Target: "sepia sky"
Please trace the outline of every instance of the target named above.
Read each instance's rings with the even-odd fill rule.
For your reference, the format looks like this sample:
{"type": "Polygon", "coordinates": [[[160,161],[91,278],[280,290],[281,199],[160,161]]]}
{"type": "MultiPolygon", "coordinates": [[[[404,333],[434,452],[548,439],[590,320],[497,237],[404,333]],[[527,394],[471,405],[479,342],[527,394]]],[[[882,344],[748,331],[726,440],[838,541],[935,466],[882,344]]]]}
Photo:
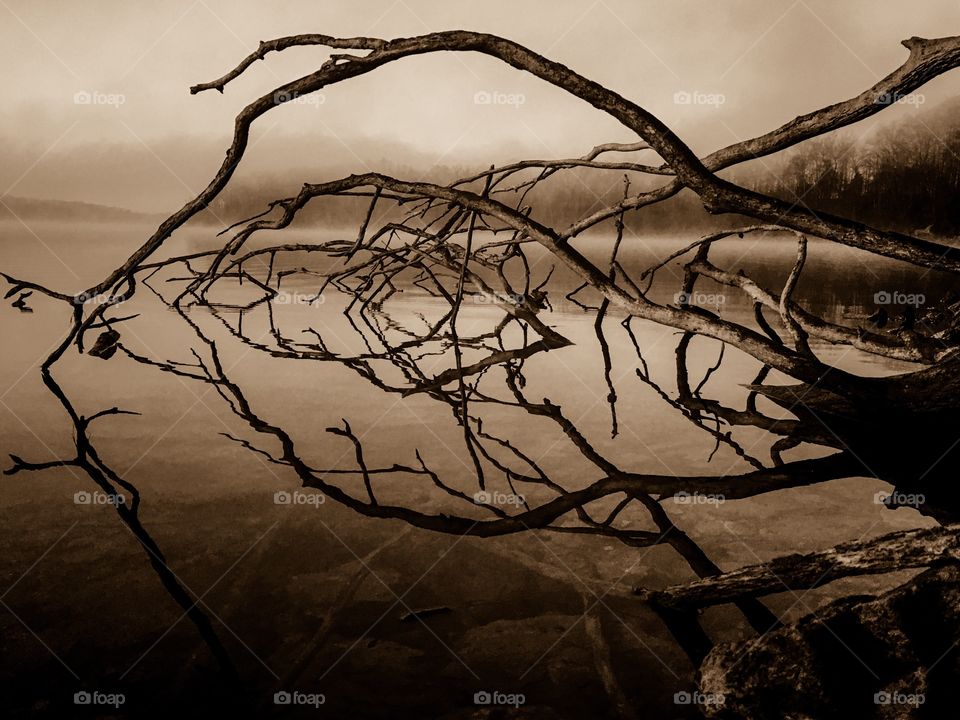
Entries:
{"type": "MultiPolygon", "coordinates": [[[[282,83],[315,70],[327,56],[322,48],[303,48],[269,56],[220,93],[188,94],[189,85],[221,76],[264,39],[306,32],[391,38],[448,29],[473,29],[511,38],[623,94],[658,115],[701,153],[771,129],[799,114],[857,94],[901,63],[908,54],[899,41],[914,35],[930,37],[960,34],[960,4],[955,0],[722,0],[591,0],[448,2],[433,0],[313,0],[264,3],[217,0],[169,0],[152,4],[108,0],[62,1],[0,0],[0,61],[4,70],[4,100],[0,107],[0,195],[54,197],[157,211],[168,211],[198,191],[215,171],[230,140],[233,118],[245,104],[282,83]],[[687,93],[700,101],[676,102],[676,93],[687,93]]],[[[581,155],[598,142],[632,139],[629,133],[582,102],[490,58],[463,54],[436,54],[401,61],[326,91],[315,102],[281,107],[258,120],[244,174],[295,168],[301,180],[317,181],[350,170],[381,169],[385,163],[415,167],[458,166],[517,157],[581,155]],[[476,93],[489,93],[501,101],[477,105],[476,93]]],[[[960,83],[955,72],[922,89],[928,108],[956,93],[960,83]]],[[[884,117],[918,111],[907,105],[885,110],[884,117]]]]}

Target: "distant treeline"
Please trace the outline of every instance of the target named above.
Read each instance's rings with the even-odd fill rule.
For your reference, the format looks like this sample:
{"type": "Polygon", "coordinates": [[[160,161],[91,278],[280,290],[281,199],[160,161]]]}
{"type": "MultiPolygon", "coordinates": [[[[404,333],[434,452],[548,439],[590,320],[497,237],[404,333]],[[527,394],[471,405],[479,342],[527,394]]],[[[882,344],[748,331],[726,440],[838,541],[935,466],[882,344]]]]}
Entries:
{"type": "MultiPolygon", "coordinates": [[[[846,216],[885,229],[949,236],[960,235],[960,123],[956,112],[960,107],[959,100],[928,110],[922,109],[894,124],[879,127],[862,139],[849,130],[801,144],[784,153],[750,162],[721,174],[742,185],[818,210],[846,216]]],[[[555,174],[527,196],[524,204],[532,208],[532,217],[555,227],[571,224],[623,198],[623,173],[572,168],[555,174]]],[[[694,194],[686,190],[670,200],[626,215],[626,225],[636,232],[707,231],[751,222],[739,216],[710,216],[694,194]]],[[[228,188],[211,208],[218,218],[231,219],[260,213],[269,200],[295,195],[301,184],[285,179],[265,178],[255,186],[249,183],[228,188]]],[[[367,201],[338,197],[320,202],[300,222],[321,222],[332,227],[348,227],[360,222],[367,201]]],[[[473,168],[436,168],[426,177],[412,167],[376,168],[399,177],[444,182],[476,172],[473,168]]],[[[665,178],[630,174],[632,194],[661,184],[665,178]]],[[[517,196],[507,192],[498,198],[512,203],[517,196]]],[[[340,177],[331,170],[329,178],[340,177]]]]}
{"type": "Polygon", "coordinates": [[[792,202],[799,199],[810,208],[843,215],[880,227],[907,232],[926,230],[934,235],[955,236],[960,233],[960,119],[957,115],[960,102],[952,102],[940,106],[931,112],[913,111],[918,114],[896,124],[881,127],[860,142],[850,133],[827,137],[799,146],[772,166],[772,180],[769,175],[754,186],[792,202]]]}
{"type": "MultiPolygon", "coordinates": [[[[621,200],[624,186],[622,173],[587,169],[569,169],[551,176],[526,196],[523,205],[531,208],[531,218],[557,228],[573,223],[621,200]]],[[[684,191],[669,200],[626,215],[625,222],[632,230],[662,233],[681,230],[701,231],[719,227],[734,227],[751,221],[736,215],[711,216],[704,209],[696,195],[689,191],[684,191]]],[[[256,184],[248,182],[231,185],[212,203],[204,219],[214,223],[234,222],[237,218],[250,217],[264,211],[270,201],[296,195],[302,184],[274,178],[264,178],[256,184]]],[[[296,222],[303,225],[322,224],[334,228],[356,227],[363,219],[369,201],[365,198],[336,197],[316,199],[299,214],[296,222]]],[[[410,168],[395,170],[376,168],[386,174],[401,178],[443,183],[475,174],[476,168],[436,168],[428,177],[410,168]]],[[[653,183],[649,177],[631,173],[631,193],[653,188],[667,179],[659,175],[653,183]]],[[[407,207],[386,211],[389,203],[381,202],[376,217],[381,221],[395,220],[407,207]]],[[[508,192],[494,195],[495,199],[514,206],[520,194],[508,192]]],[[[349,174],[349,170],[338,172],[330,169],[324,175],[332,179],[349,174]]],[[[536,173],[527,173],[514,179],[514,184],[535,177],[536,173]]]]}
{"type": "Polygon", "coordinates": [[[48,220],[78,222],[99,222],[130,223],[161,222],[163,217],[132,211],[127,209],[81,202],[31,198],[6,195],[0,198],[0,220],[16,221],[37,220],[48,220]]]}

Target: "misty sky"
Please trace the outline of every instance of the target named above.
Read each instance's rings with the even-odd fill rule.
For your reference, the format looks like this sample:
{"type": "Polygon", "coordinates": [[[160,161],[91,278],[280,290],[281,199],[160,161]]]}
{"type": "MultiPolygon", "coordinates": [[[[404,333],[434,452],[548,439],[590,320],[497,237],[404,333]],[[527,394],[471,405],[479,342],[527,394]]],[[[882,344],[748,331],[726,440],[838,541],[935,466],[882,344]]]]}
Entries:
{"type": "MultiPolygon", "coordinates": [[[[282,83],[315,70],[327,56],[322,48],[305,48],[272,55],[225,90],[190,96],[189,85],[219,77],[264,39],[306,32],[391,38],[447,29],[473,29],[509,37],[623,94],[658,115],[701,153],[767,131],[797,115],[857,94],[901,63],[908,54],[899,41],[914,35],[933,37],[960,34],[960,4],[955,0],[721,0],[591,0],[448,2],[424,0],[313,0],[266,3],[211,0],[168,0],[151,4],[112,0],[58,1],[0,0],[0,61],[4,69],[4,99],[0,107],[0,195],[54,197],[157,211],[170,211],[199,190],[214,173],[229,142],[234,116],[246,103],[282,83]],[[676,92],[723,96],[723,103],[677,104],[676,92]],[[75,103],[77,92],[94,94],[91,104],[75,103]]],[[[444,54],[407,59],[325,91],[315,104],[289,105],[266,114],[254,127],[252,151],[240,177],[293,167],[299,181],[319,181],[348,169],[364,171],[391,164],[463,166],[491,159],[582,154],[598,142],[634,139],[622,127],[554,88],[483,56],[444,54]],[[475,104],[478,91],[523,98],[522,104],[475,104]]],[[[957,93],[960,81],[956,72],[923,88],[927,107],[957,93]]],[[[917,111],[906,104],[883,112],[884,118],[917,111]]]]}

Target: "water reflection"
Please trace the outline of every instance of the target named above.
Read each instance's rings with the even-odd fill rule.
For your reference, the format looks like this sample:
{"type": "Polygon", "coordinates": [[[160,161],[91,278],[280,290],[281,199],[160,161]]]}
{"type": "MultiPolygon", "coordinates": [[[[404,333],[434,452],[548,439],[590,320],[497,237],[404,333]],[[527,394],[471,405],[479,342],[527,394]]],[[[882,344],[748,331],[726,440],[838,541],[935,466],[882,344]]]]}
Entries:
{"type": "MultiPolygon", "coordinates": [[[[430,531],[487,537],[540,530],[607,536],[633,548],[669,544],[700,578],[720,574],[720,567],[671,519],[665,499],[743,499],[779,490],[875,472],[899,491],[918,489],[902,476],[902,465],[880,457],[871,442],[868,453],[858,445],[875,407],[858,405],[810,385],[766,385],[772,369],[764,364],[733,401],[710,398],[704,390],[729,356],[725,344],[697,381],[691,381],[690,347],[696,334],[680,333],[675,349],[671,394],[651,371],[629,316],[620,323],[635,355],[635,376],[668,406],[715,442],[705,461],[709,464],[722,444],[753,469],[746,472],[687,475],[642,472],[623,466],[614,453],[600,450],[572,416],[547,396],[535,401],[527,389],[530,364],[547,362],[573,343],[541,317],[550,307],[546,281],[506,300],[484,286],[476,299],[486,312],[470,324],[471,332],[456,329],[464,295],[450,295],[438,277],[428,273],[389,288],[375,301],[345,284],[324,282],[316,293],[275,290],[270,284],[275,267],[272,262],[262,281],[244,271],[223,274],[217,283],[238,282],[223,289],[209,283],[199,297],[161,291],[156,280],[189,281],[178,277],[149,279],[143,284],[186,323],[196,335],[193,364],[143,356],[118,340],[115,345],[131,360],[210,385],[253,434],[250,438],[226,436],[269,462],[292,470],[303,484],[367,517],[398,519],[430,531]],[[433,413],[451,415],[462,432],[460,453],[472,472],[448,478],[435,471],[414,447],[415,463],[373,464],[365,459],[378,439],[358,436],[347,417],[325,431],[352,445],[353,467],[323,466],[307,461],[287,422],[260,414],[240,384],[231,379],[217,346],[225,336],[271,358],[339,364],[381,392],[401,398],[422,395],[439,404],[433,413]],[[591,470],[576,477],[547,471],[511,432],[529,422],[523,415],[548,421],[591,470]],[[433,513],[380,498],[381,489],[390,484],[426,483],[434,488],[433,513]],[[392,300],[415,286],[438,300],[430,317],[393,313],[392,300]],[[746,448],[733,435],[742,426],[763,430],[769,459],[756,457],[757,438],[746,448]],[[347,324],[334,332],[326,323],[303,325],[317,316],[339,311],[347,324]],[[762,397],[796,417],[758,409],[762,397]],[[784,454],[803,445],[807,451],[800,459],[784,460],[784,454]],[[829,422],[818,414],[819,402],[829,407],[829,422]],[[810,445],[829,452],[809,458],[810,445]],[[450,367],[436,371],[437,361],[450,367]],[[839,421],[850,412],[848,425],[839,421]]],[[[618,396],[612,376],[614,367],[604,326],[609,306],[603,301],[598,307],[582,306],[594,316],[595,345],[587,360],[602,365],[612,440],[618,435],[618,396]]],[[[659,609],[661,617],[696,665],[713,645],[693,613],[659,609]]],[[[778,626],[778,618],[758,599],[736,600],[745,620],[760,634],[778,626]]],[[[932,492],[917,507],[941,520],[953,517],[952,497],[932,492]]],[[[288,274],[318,272],[302,266],[276,272],[276,287],[288,274]]],[[[780,340],[758,306],[753,307],[758,324],[780,340]]],[[[344,245],[332,244],[332,253],[343,252],[344,245]]]]}
{"type": "MultiPolygon", "coordinates": [[[[456,291],[459,275],[414,265],[365,285],[329,277],[353,245],[334,241],[311,253],[294,246],[284,261],[262,251],[209,282],[210,251],[191,252],[177,260],[146,267],[136,296],[117,314],[90,325],[85,352],[112,367],[125,361],[211,389],[237,422],[225,436],[265,462],[295,476],[303,486],[368,518],[397,519],[418,528],[458,536],[495,537],[534,531],[607,538],[629,548],[670,547],[699,578],[719,575],[721,567],[676,515],[692,503],[751,498],[782,490],[864,475],[888,481],[903,494],[923,494],[919,509],[942,522],[954,518],[956,499],[941,483],[956,467],[952,453],[923,478],[903,445],[927,457],[945,447],[949,432],[931,433],[933,427],[949,428],[952,411],[947,402],[930,424],[928,411],[898,418],[882,412],[883,396],[855,398],[794,381],[731,346],[713,341],[693,351],[704,339],[689,331],[675,334],[652,322],[621,316],[586,291],[564,300],[576,288],[562,272],[538,265],[537,258],[513,257],[499,290],[478,274],[473,292],[456,291]],[[456,430],[436,437],[461,464],[437,463],[411,436],[371,433],[370,406],[387,400],[429,408],[430,422],[452,422],[456,430]],[[344,372],[354,380],[332,410],[343,419],[324,429],[331,452],[317,454],[312,416],[264,400],[255,380],[289,380],[301,394],[332,394],[323,382],[344,382],[344,372]],[[657,468],[653,452],[638,452],[636,447],[663,439],[679,454],[657,468]],[[174,333],[173,324],[181,331],[171,355],[151,351],[156,336],[174,333]],[[253,377],[233,365],[240,351],[262,359],[253,377]],[[291,369],[292,364],[324,368],[313,376],[291,369]],[[303,254],[326,254],[324,261],[305,263],[303,254]],[[603,420],[592,409],[604,407],[603,420]]],[[[164,588],[189,617],[228,675],[236,673],[205,608],[180,584],[140,516],[141,498],[136,486],[104,460],[89,432],[92,423],[127,411],[115,406],[83,416],[60,384],[47,360],[42,369],[44,383],[72,419],[76,454],[68,459],[35,463],[16,456],[10,473],[72,465],[86,472],[103,492],[130,495],[115,511],[144,548],[164,588]]],[[[713,645],[696,612],[656,609],[695,667],[713,645]]],[[[702,311],[755,325],[780,343],[783,330],[766,318],[760,305],[731,298],[725,307],[702,311]]],[[[778,625],[777,615],[756,598],[734,601],[747,624],[760,634],[778,625]]],[[[649,294],[667,296],[677,279],[649,286],[649,294]]],[[[837,305],[834,321],[846,312],[837,305]]]]}

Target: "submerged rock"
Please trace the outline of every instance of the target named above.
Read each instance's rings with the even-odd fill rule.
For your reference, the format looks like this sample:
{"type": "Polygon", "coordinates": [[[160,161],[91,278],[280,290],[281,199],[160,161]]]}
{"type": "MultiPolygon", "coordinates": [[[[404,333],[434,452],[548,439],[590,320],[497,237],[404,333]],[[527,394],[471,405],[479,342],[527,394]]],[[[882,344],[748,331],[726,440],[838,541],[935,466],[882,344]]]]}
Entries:
{"type": "Polygon", "coordinates": [[[87,353],[92,356],[103,359],[109,359],[114,355],[117,349],[117,344],[120,338],[120,334],[111,328],[101,333],[93,346],[87,353]]]}
{"type": "Polygon", "coordinates": [[[765,719],[838,718],[934,718],[957,717],[956,681],[960,674],[960,567],[951,565],[925,571],[911,581],[879,597],[850,597],[833,602],[795,623],[750,641],[717,645],[700,667],[700,686],[704,694],[724,697],[723,705],[703,707],[708,717],[765,719]]]}

